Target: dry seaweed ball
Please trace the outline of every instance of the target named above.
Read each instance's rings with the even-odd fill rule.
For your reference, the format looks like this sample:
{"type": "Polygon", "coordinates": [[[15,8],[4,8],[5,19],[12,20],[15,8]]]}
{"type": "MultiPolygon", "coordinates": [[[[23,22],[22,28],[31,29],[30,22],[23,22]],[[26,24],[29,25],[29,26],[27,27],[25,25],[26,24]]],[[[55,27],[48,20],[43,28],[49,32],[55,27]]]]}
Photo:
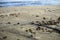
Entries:
{"type": "Polygon", "coordinates": [[[47,30],[47,28],[44,29],[47,30]]]}
{"type": "Polygon", "coordinates": [[[16,24],[21,24],[19,22],[16,24]]]}
{"type": "Polygon", "coordinates": [[[11,24],[9,21],[7,24],[11,24]]]}
{"type": "Polygon", "coordinates": [[[0,40],[3,40],[1,37],[0,40]]]}
{"type": "Polygon", "coordinates": [[[48,21],[48,24],[51,25],[52,25],[52,21],[48,21]]]}
{"type": "Polygon", "coordinates": [[[39,22],[39,26],[42,26],[42,24],[43,23],[39,22]]]}
{"type": "Polygon", "coordinates": [[[37,27],[36,30],[40,30],[40,27],[37,27]]]}
{"type": "Polygon", "coordinates": [[[36,23],[39,23],[39,21],[36,21],[36,23]]]}
{"type": "Polygon", "coordinates": [[[32,33],[32,30],[30,28],[29,31],[30,32],[32,33]]]}
{"type": "Polygon", "coordinates": [[[41,28],[41,30],[44,30],[44,28],[41,28]]]}
{"type": "Polygon", "coordinates": [[[4,32],[4,30],[0,30],[3,32],[4,32]]]}
{"type": "Polygon", "coordinates": [[[33,34],[36,34],[36,32],[33,32],[33,34]]]}
{"type": "Polygon", "coordinates": [[[29,24],[34,24],[34,21],[33,21],[29,24]]]}
{"type": "Polygon", "coordinates": [[[47,31],[47,32],[52,33],[54,31],[48,30],[47,31]]]}
{"type": "Polygon", "coordinates": [[[19,40],[21,39],[16,39],[19,40]]]}
{"type": "Polygon", "coordinates": [[[39,15],[36,15],[36,17],[39,17],[39,15]]]}
{"type": "Polygon", "coordinates": [[[33,37],[33,35],[30,35],[30,37],[33,37]]]}
{"type": "Polygon", "coordinates": [[[42,21],[42,25],[46,25],[45,21],[42,21]]]}
{"type": "Polygon", "coordinates": [[[24,30],[27,32],[28,32],[28,30],[24,30]]]}
{"type": "Polygon", "coordinates": [[[60,17],[58,17],[58,21],[60,21],[60,17]]]}
{"type": "Polygon", "coordinates": [[[47,18],[43,17],[44,20],[47,18]]]}
{"type": "Polygon", "coordinates": [[[4,36],[3,39],[6,39],[7,37],[8,36],[4,36]]]}

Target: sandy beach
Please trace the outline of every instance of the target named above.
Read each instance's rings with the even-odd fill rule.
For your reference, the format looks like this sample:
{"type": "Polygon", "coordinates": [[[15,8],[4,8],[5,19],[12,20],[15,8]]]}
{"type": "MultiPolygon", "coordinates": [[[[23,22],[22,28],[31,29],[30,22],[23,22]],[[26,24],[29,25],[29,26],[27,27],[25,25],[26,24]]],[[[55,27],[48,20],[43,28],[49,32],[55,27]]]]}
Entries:
{"type": "Polygon", "coordinates": [[[18,6],[20,7],[17,6],[15,7],[0,7],[0,40],[60,40],[60,6],[18,6]]]}

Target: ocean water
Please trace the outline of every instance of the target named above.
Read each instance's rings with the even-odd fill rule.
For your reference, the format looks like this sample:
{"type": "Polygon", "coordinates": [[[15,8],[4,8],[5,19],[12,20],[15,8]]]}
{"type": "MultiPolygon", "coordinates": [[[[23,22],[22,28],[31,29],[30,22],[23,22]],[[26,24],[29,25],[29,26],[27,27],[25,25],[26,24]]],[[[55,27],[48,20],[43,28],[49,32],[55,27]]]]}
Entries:
{"type": "Polygon", "coordinates": [[[55,3],[47,2],[35,1],[20,1],[16,2],[0,2],[0,7],[12,6],[35,6],[46,5],[57,5],[60,4],[60,3],[56,3],[56,4],[55,3]]]}

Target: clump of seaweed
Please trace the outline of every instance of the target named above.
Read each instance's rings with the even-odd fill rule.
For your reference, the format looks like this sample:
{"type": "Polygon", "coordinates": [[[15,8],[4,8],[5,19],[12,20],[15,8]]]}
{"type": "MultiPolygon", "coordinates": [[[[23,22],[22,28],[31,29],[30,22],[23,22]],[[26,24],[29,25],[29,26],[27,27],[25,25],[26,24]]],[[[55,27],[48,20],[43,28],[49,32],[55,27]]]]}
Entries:
{"type": "Polygon", "coordinates": [[[43,17],[44,20],[47,18],[43,17]]]}
{"type": "Polygon", "coordinates": [[[32,30],[30,28],[29,31],[30,32],[32,33],[32,30]]]}
{"type": "Polygon", "coordinates": [[[51,33],[54,31],[50,30],[45,31],[51,33]]]}
{"type": "Polygon", "coordinates": [[[29,29],[24,31],[29,32],[33,34],[37,34],[34,32],[32,31],[34,30],[29,29]]]}
{"type": "Polygon", "coordinates": [[[3,40],[1,37],[0,40],[3,40]]]}
{"type": "Polygon", "coordinates": [[[7,22],[7,24],[11,24],[11,22],[7,22]]]}
{"type": "Polygon", "coordinates": [[[21,24],[19,22],[16,24],[21,24]]]}
{"type": "Polygon", "coordinates": [[[28,30],[24,30],[27,32],[28,32],[28,30]]]}
{"type": "Polygon", "coordinates": [[[33,36],[34,35],[30,35],[31,39],[33,36]]]}
{"type": "Polygon", "coordinates": [[[29,24],[34,24],[34,21],[33,21],[29,24]]]}
{"type": "Polygon", "coordinates": [[[36,15],[36,17],[39,17],[39,15],[36,15]]]}
{"type": "Polygon", "coordinates": [[[60,22],[60,17],[58,17],[57,21],[60,22]]]}
{"type": "Polygon", "coordinates": [[[7,37],[8,36],[4,36],[3,39],[6,39],[7,37]]]}
{"type": "Polygon", "coordinates": [[[42,28],[38,27],[37,26],[36,30],[40,30],[42,28]]]}
{"type": "Polygon", "coordinates": [[[4,18],[4,15],[0,15],[1,18],[4,18]]]}
{"type": "Polygon", "coordinates": [[[19,40],[21,39],[16,39],[19,40]]]}

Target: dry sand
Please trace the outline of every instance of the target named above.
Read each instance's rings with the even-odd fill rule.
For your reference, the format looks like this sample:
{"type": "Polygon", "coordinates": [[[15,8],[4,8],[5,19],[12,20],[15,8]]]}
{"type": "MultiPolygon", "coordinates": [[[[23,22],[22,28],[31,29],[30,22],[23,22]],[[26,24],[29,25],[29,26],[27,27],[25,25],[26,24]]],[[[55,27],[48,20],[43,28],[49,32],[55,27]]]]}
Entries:
{"type": "MultiPolygon", "coordinates": [[[[50,32],[46,32],[46,30],[44,30],[44,32],[42,30],[39,30],[37,31],[36,28],[38,27],[36,25],[32,25],[30,24],[31,21],[42,21],[43,20],[43,17],[46,17],[46,21],[48,21],[48,20],[57,20],[58,17],[60,17],[60,6],[21,6],[21,7],[0,7],[0,40],[60,40],[60,34],[56,32],[52,32],[51,34],[50,32]],[[29,32],[27,32],[25,30],[31,29],[32,31],[35,32],[35,34],[29,32]],[[33,35],[33,37],[31,35],[33,35]],[[6,36],[8,36],[6,37],[6,36]],[[31,37],[30,37],[31,36],[31,37]]],[[[60,30],[60,23],[59,24],[57,24],[58,26],[55,25],[50,25],[50,27],[56,28],[60,30]]],[[[48,28],[48,27],[47,30],[53,30],[48,28]]],[[[43,27],[45,29],[46,27],[43,27]]],[[[42,26],[40,26],[42,28],[42,26]]]]}

